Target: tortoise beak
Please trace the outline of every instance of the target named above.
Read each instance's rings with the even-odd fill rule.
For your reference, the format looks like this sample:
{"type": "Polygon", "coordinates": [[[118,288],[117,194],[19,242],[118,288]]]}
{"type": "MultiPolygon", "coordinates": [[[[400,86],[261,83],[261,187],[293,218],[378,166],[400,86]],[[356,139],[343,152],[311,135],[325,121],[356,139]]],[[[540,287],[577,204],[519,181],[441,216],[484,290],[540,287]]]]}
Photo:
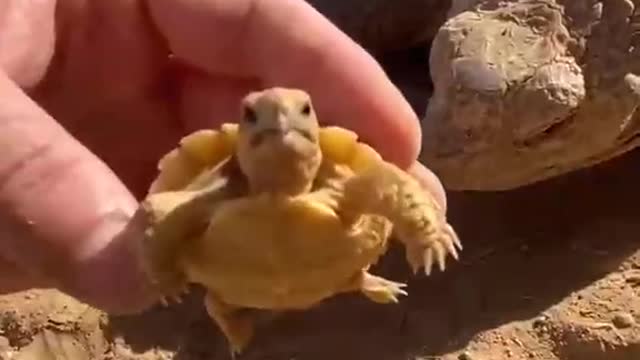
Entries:
{"type": "Polygon", "coordinates": [[[274,121],[270,124],[261,128],[255,134],[253,141],[253,145],[258,145],[263,142],[267,137],[277,142],[286,143],[299,141],[301,137],[309,141],[314,142],[311,132],[307,129],[296,127],[285,114],[278,114],[276,121],[274,121]]]}
{"type": "Polygon", "coordinates": [[[251,142],[253,146],[258,146],[265,140],[269,138],[278,142],[282,142],[292,130],[287,120],[284,116],[279,116],[277,120],[271,124],[267,126],[262,127],[255,132],[252,138],[251,142]]]}
{"type": "Polygon", "coordinates": [[[276,120],[264,128],[260,129],[259,134],[262,136],[271,136],[281,138],[285,136],[290,133],[293,129],[288,118],[283,114],[279,114],[276,120]]]}
{"type": "Polygon", "coordinates": [[[288,134],[292,130],[291,122],[285,114],[279,112],[275,126],[276,125],[274,130],[278,133],[278,135],[284,136],[288,134]]]}

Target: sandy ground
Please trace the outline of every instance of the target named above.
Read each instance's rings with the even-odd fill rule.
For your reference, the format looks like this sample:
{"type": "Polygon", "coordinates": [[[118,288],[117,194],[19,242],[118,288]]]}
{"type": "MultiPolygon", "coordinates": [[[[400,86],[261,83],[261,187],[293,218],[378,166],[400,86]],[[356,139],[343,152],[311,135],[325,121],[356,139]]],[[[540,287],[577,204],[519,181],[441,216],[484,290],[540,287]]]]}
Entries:
{"type": "MultiPolygon", "coordinates": [[[[256,360],[294,360],[360,359],[379,360],[430,359],[491,360],[495,359],[640,360],[640,256],[638,236],[640,232],[640,193],[635,185],[640,182],[640,150],[612,162],[530,187],[503,193],[449,193],[449,217],[466,245],[460,263],[451,263],[447,273],[413,277],[404,261],[402,249],[394,247],[374,271],[392,279],[409,282],[409,295],[396,305],[376,305],[357,295],[341,295],[311,311],[286,314],[263,324],[248,351],[237,359],[256,360]]],[[[158,307],[138,316],[112,317],[55,291],[37,290],[0,297],[0,359],[38,360],[123,359],[174,359],[179,360],[230,359],[225,341],[205,313],[198,290],[182,304],[166,308],[158,307]]],[[[412,83],[393,73],[419,112],[422,107],[424,84],[412,83]]],[[[407,57],[405,67],[416,63],[415,53],[407,57]]]]}

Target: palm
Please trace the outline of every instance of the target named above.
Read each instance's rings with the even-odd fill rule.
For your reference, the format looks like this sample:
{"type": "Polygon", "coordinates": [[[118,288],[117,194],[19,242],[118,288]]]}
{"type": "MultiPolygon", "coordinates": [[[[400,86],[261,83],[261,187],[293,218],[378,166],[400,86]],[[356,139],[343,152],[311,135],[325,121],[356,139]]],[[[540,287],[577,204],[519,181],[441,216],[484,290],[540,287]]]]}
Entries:
{"type": "MultiPolygon", "coordinates": [[[[0,226],[10,231],[0,237],[0,273],[0,291],[53,283],[66,291],[102,307],[125,309],[142,301],[141,288],[127,244],[139,238],[139,233],[120,236],[123,224],[127,224],[135,202],[119,183],[91,154],[58,128],[60,124],[109,165],[130,190],[140,198],[155,173],[157,160],[186,132],[235,119],[238,99],[254,87],[279,85],[304,88],[312,95],[320,120],[354,129],[386,157],[404,167],[413,163],[421,143],[415,114],[371,58],[301,0],[215,0],[201,1],[179,0],[67,0],[30,2],[0,0],[0,100],[0,146],[4,150],[0,166],[0,226]],[[20,89],[24,90],[46,113],[35,107],[20,89]],[[170,52],[180,61],[169,60],[170,52]]],[[[426,185],[438,191],[438,183],[433,179],[426,185]]]]}
{"type": "Polygon", "coordinates": [[[33,98],[73,135],[109,165],[130,189],[138,196],[142,193],[156,170],[157,159],[175,143],[179,136],[198,127],[209,126],[222,119],[228,119],[235,115],[230,105],[235,103],[234,94],[238,97],[249,88],[242,85],[245,81],[228,78],[216,80],[214,76],[198,73],[169,59],[164,44],[157,39],[151,26],[143,21],[119,21],[123,16],[117,12],[109,11],[99,15],[113,18],[113,26],[94,29],[75,29],[74,38],[59,36],[59,46],[44,80],[32,92],[33,98]],[[81,35],[84,31],[91,31],[91,37],[81,35]],[[122,36],[112,36],[116,29],[122,36]],[[231,99],[222,102],[220,96],[231,99]]]}

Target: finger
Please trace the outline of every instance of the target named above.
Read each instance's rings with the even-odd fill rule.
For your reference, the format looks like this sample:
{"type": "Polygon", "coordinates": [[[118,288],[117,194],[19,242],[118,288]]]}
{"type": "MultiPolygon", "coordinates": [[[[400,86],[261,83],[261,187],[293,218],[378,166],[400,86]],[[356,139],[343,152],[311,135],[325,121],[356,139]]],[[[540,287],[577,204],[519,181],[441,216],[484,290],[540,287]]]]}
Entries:
{"type": "MultiPolygon", "coordinates": [[[[135,209],[135,201],[118,179],[103,163],[72,137],[23,93],[4,73],[0,73],[0,182],[0,253],[9,261],[75,296],[98,306],[109,308],[117,299],[133,299],[139,286],[131,283],[128,277],[113,277],[118,270],[135,272],[134,261],[126,245],[114,250],[112,241],[122,230],[135,209]],[[122,269],[113,269],[114,260],[106,260],[104,255],[107,248],[109,257],[117,258],[122,269]]],[[[140,279],[133,275],[132,279],[140,279]]]]}
{"type": "Polygon", "coordinates": [[[181,118],[187,131],[191,132],[198,129],[214,127],[224,122],[237,122],[241,100],[248,92],[258,89],[260,83],[255,80],[238,78],[224,75],[214,76],[205,75],[201,72],[186,68],[180,70],[181,100],[181,118]]]}
{"type": "Polygon", "coordinates": [[[261,79],[263,86],[286,86],[302,88],[311,94],[320,118],[325,122],[345,126],[357,132],[386,158],[403,167],[409,166],[416,158],[419,151],[421,134],[416,115],[398,90],[390,81],[375,60],[303,0],[211,0],[207,1],[185,0],[156,0],[149,3],[151,15],[159,30],[166,38],[173,54],[187,63],[211,74],[261,79]]]}
{"type": "Polygon", "coordinates": [[[421,183],[423,187],[429,191],[441,207],[446,213],[447,207],[447,201],[446,192],[441,182],[438,178],[434,173],[419,162],[415,161],[409,168],[408,171],[421,183]]]}

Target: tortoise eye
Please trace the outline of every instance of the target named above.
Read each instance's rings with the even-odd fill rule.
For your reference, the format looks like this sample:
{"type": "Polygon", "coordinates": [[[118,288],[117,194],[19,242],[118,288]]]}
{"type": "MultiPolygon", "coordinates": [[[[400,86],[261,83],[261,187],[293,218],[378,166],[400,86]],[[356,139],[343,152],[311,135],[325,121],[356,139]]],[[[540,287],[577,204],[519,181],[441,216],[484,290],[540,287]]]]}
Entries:
{"type": "Polygon", "coordinates": [[[303,114],[305,116],[309,116],[311,113],[311,106],[309,102],[306,102],[301,109],[301,114],[303,114]]]}
{"type": "Polygon", "coordinates": [[[244,107],[243,114],[243,120],[247,123],[251,124],[255,124],[257,121],[257,116],[254,110],[251,108],[247,106],[248,107],[244,107]]]}

